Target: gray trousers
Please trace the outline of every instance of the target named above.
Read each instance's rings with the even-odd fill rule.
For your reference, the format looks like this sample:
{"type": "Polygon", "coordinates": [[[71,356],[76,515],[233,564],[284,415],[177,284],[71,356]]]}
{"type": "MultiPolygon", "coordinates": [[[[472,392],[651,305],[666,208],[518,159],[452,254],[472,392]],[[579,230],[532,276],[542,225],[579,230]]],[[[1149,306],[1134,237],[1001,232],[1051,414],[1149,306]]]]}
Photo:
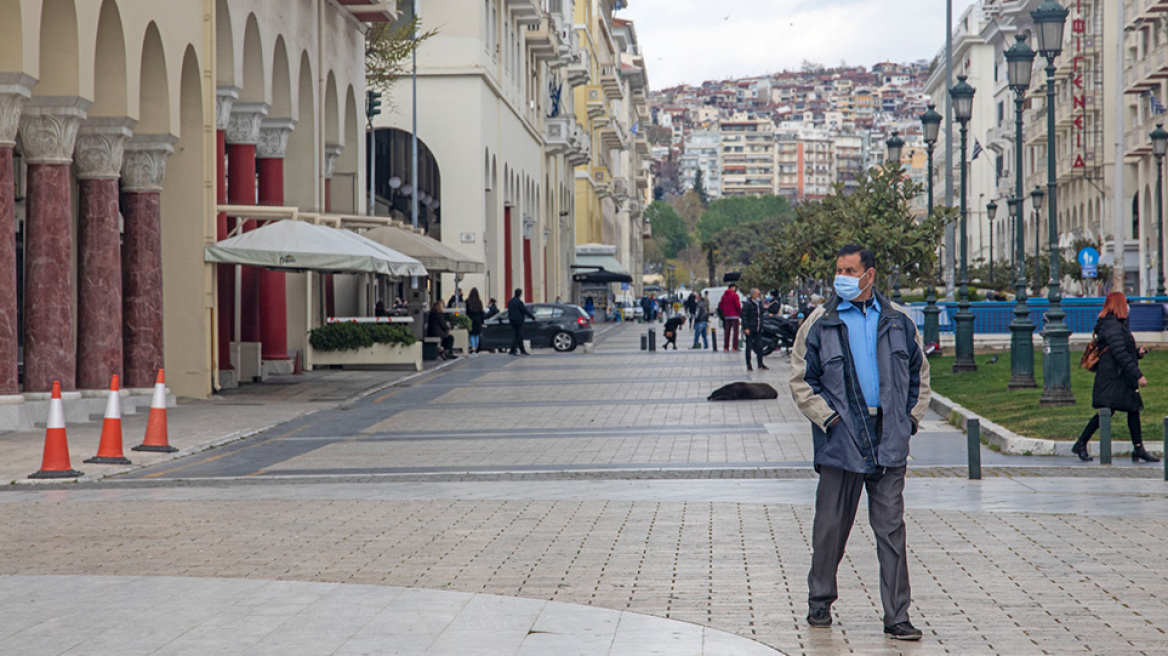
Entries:
{"type": "Polygon", "coordinates": [[[862,490],[867,489],[870,523],[875,536],[880,572],[880,589],[884,611],[884,625],[890,626],[909,620],[908,611],[911,599],[908,571],[903,495],[906,467],[887,469],[883,475],[856,473],[821,465],[812,538],[813,546],[812,564],[808,578],[810,609],[829,608],[837,598],[837,573],[856,514],[862,490]]]}

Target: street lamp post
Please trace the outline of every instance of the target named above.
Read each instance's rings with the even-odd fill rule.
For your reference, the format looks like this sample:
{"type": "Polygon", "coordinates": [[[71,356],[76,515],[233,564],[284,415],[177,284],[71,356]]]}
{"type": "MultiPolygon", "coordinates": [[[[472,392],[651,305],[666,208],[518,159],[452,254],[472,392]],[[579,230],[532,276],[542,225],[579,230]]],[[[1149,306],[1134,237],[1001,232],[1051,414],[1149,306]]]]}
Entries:
{"type": "MultiPolygon", "coordinates": [[[[1011,337],[1011,377],[1007,389],[1035,388],[1033,338],[1035,326],[1031,319],[1026,297],[1025,236],[1023,213],[1023,114],[1024,96],[1031,83],[1033,64],[1036,53],[1026,42],[1026,34],[1017,34],[1015,43],[1005,54],[1008,66],[1009,84],[1015,95],[1015,190],[1011,208],[1015,231],[1015,284],[1016,302],[1013,320],[1010,325],[1011,337]]],[[[1036,210],[1041,206],[1041,190],[1036,187],[1037,196],[1032,196],[1036,210]]]]}
{"type": "Polygon", "coordinates": [[[975,89],[966,82],[967,76],[959,75],[957,84],[949,90],[953,105],[955,116],[960,125],[960,154],[961,158],[960,175],[961,186],[960,193],[960,270],[958,310],[955,315],[956,357],[953,367],[954,372],[977,371],[973,350],[974,316],[970,309],[968,272],[967,187],[967,137],[968,125],[972,112],[972,105],[975,89]]]}
{"type": "MultiPolygon", "coordinates": [[[[889,139],[885,141],[887,150],[886,158],[886,162],[893,166],[899,179],[904,140],[899,137],[897,131],[893,131],[889,139]]],[[[892,301],[898,304],[902,302],[900,292],[899,269],[899,265],[894,265],[893,270],[893,288],[892,301]]]]}
{"type": "Polygon", "coordinates": [[[1050,305],[1044,330],[1044,389],[1039,404],[1044,407],[1070,405],[1076,403],[1070,384],[1069,331],[1061,305],[1057,212],[1057,190],[1055,128],[1055,95],[1054,80],[1056,69],[1054,62],[1061,52],[1063,33],[1069,11],[1054,0],[1045,0],[1031,15],[1037,33],[1039,53],[1047,60],[1046,73],[1047,144],[1048,208],[1050,275],[1048,294],[1050,305]]]}
{"type": "Polygon", "coordinates": [[[1040,219],[1045,197],[1045,193],[1039,186],[1035,186],[1034,190],[1030,194],[1032,199],[1035,222],[1035,283],[1034,294],[1037,298],[1041,293],[1040,254],[1040,219]]]}
{"type": "Polygon", "coordinates": [[[995,289],[994,276],[994,258],[993,253],[994,237],[993,235],[994,223],[998,206],[996,201],[992,200],[986,206],[989,229],[989,285],[991,290],[995,289]]]}
{"type": "Polygon", "coordinates": [[[1157,215],[1158,237],[1157,264],[1158,274],[1157,299],[1163,301],[1166,294],[1165,283],[1165,271],[1163,259],[1164,247],[1163,222],[1163,162],[1165,154],[1168,150],[1168,131],[1164,130],[1163,124],[1157,124],[1155,129],[1150,135],[1153,145],[1153,150],[1157,166],[1157,215]]]}
{"type": "MultiPolygon", "coordinates": [[[[943,117],[935,109],[935,105],[929,104],[926,111],[921,117],[924,130],[924,137],[927,148],[928,166],[927,206],[929,217],[933,215],[934,193],[933,158],[935,145],[939,135],[939,127],[943,117]]],[[[939,343],[939,315],[941,311],[936,302],[935,278],[936,264],[930,273],[929,286],[927,292],[926,301],[923,339],[926,344],[939,343]]]]}

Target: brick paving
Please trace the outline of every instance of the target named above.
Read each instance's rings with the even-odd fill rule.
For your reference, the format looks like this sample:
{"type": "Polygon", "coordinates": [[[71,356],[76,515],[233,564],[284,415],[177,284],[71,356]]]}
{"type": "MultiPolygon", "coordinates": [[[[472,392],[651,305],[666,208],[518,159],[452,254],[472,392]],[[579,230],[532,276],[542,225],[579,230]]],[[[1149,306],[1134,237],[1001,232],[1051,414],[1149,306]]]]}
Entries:
{"type": "Polygon", "coordinates": [[[352,407],[291,422],[264,441],[169,463],[162,478],[57,488],[22,488],[0,492],[0,575],[108,575],[204,577],[397,586],[563,602],[679,620],[745,637],[789,654],[886,653],[955,654],[1167,654],[1168,639],[1161,626],[1168,613],[1168,573],[1160,564],[1161,545],[1168,539],[1168,490],[1153,480],[1134,480],[1153,468],[1115,467],[1110,478],[1053,457],[1050,471],[1012,468],[1036,460],[1000,458],[990,480],[961,481],[961,436],[937,421],[927,426],[930,443],[956,455],[910,478],[906,491],[914,622],[926,632],[920,645],[895,644],[882,636],[874,543],[861,514],[840,570],[840,597],[832,630],[810,630],[804,622],[814,479],[766,480],[777,471],[809,472],[806,431],[784,391],[785,356],[771,357],[767,380],[781,390],[779,401],[710,404],[688,400],[724,382],[746,379],[739,355],[690,351],[649,354],[635,351],[639,328],[627,325],[604,339],[594,355],[477,358],[352,407]],[[702,470],[681,480],[652,481],[643,470],[682,464],[702,470]],[[268,452],[251,471],[244,463],[217,476],[215,465],[268,452]],[[495,467],[495,481],[445,470],[495,467]],[[410,480],[376,475],[409,467],[416,470],[410,480]],[[552,474],[530,478],[522,466],[548,467],[552,474]],[[603,475],[569,465],[606,465],[603,475]],[[725,477],[709,474],[728,462],[733,470],[725,477]],[[653,382],[656,375],[702,380],[653,382]],[[315,476],[280,480],[275,472],[315,476]]]}

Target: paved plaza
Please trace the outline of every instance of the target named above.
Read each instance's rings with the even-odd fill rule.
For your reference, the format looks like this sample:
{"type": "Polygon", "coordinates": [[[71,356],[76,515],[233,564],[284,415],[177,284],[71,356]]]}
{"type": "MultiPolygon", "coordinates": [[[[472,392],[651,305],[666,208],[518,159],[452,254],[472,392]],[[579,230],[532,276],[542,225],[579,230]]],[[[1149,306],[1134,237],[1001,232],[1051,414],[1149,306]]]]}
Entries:
{"type": "MultiPolygon", "coordinates": [[[[1076,459],[1009,457],[982,449],[986,480],[965,480],[965,436],[931,415],[914,441],[906,492],[913,622],[926,634],[919,644],[894,643],[883,636],[874,543],[863,508],[840,571],[840,595],[832,629],[809,629],[804,621],[814,479],[809,431],[786,392],[787,358],[771,356],[771,371],[747,375],[740,352],[639,352],[640,326],[626,325],[604,331],[594,353],[467,357],[403,382],[373,371],[339,392],[321,379],[313,402],[291,387],[272,386],[272,416],[255,391],[234,423],[229,405],[207,420],[250,436],[203,451],[195,439],[182,456],[93,481],[62,485],[9,485],[0,495],[0,654],[226,653],[355,654],[1168,654],[1168,571],[1162,565],[1168,491],[1157,466],[1079,464],[1076,459]],[[769,382],[781,392],[778,401],[708,403],[709,391],[739,379],[769,382]]],[[[34,471],[37,460],[5,466],[34,471]]]]}

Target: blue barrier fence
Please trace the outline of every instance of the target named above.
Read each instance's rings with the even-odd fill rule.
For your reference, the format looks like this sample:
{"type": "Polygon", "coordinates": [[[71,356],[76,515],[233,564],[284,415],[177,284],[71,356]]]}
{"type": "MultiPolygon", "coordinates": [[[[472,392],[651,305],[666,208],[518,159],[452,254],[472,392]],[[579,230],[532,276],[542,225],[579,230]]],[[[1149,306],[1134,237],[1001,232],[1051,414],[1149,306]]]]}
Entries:
{"type": "MultiPolygon", "coordinates": [[[[1015,301],[1000,302],[974,302],[970,304],[974,317],[974,331],[979,334],[1009,334],[1009,326],[1014,318],[1015,301]]],[[[1132,331],[1165,331],[1168,305],[1151,298],[1130,298],[1129,303],[1129,324],[1132,331]]],[[[1066,315],[1066,321],[1073,333],[1091,333],[1104,303],[1103,297],[1076,297],[1063,299],[1061,306],[1066,315]]],[[[1040,332],[1045,327],[1045,313],[1050,309],[1049,301],[1045,297],[1027,300],[1030,318],[1040,332]]],[[[952,333],[954,329],[954,317],[958,309],[957,303],[939,302],[942,312],[939,316],[941,333],[952,333]]],[[[925,303],[912,303],[910,309],[919,329],[923,329],[925,303]]]]}

